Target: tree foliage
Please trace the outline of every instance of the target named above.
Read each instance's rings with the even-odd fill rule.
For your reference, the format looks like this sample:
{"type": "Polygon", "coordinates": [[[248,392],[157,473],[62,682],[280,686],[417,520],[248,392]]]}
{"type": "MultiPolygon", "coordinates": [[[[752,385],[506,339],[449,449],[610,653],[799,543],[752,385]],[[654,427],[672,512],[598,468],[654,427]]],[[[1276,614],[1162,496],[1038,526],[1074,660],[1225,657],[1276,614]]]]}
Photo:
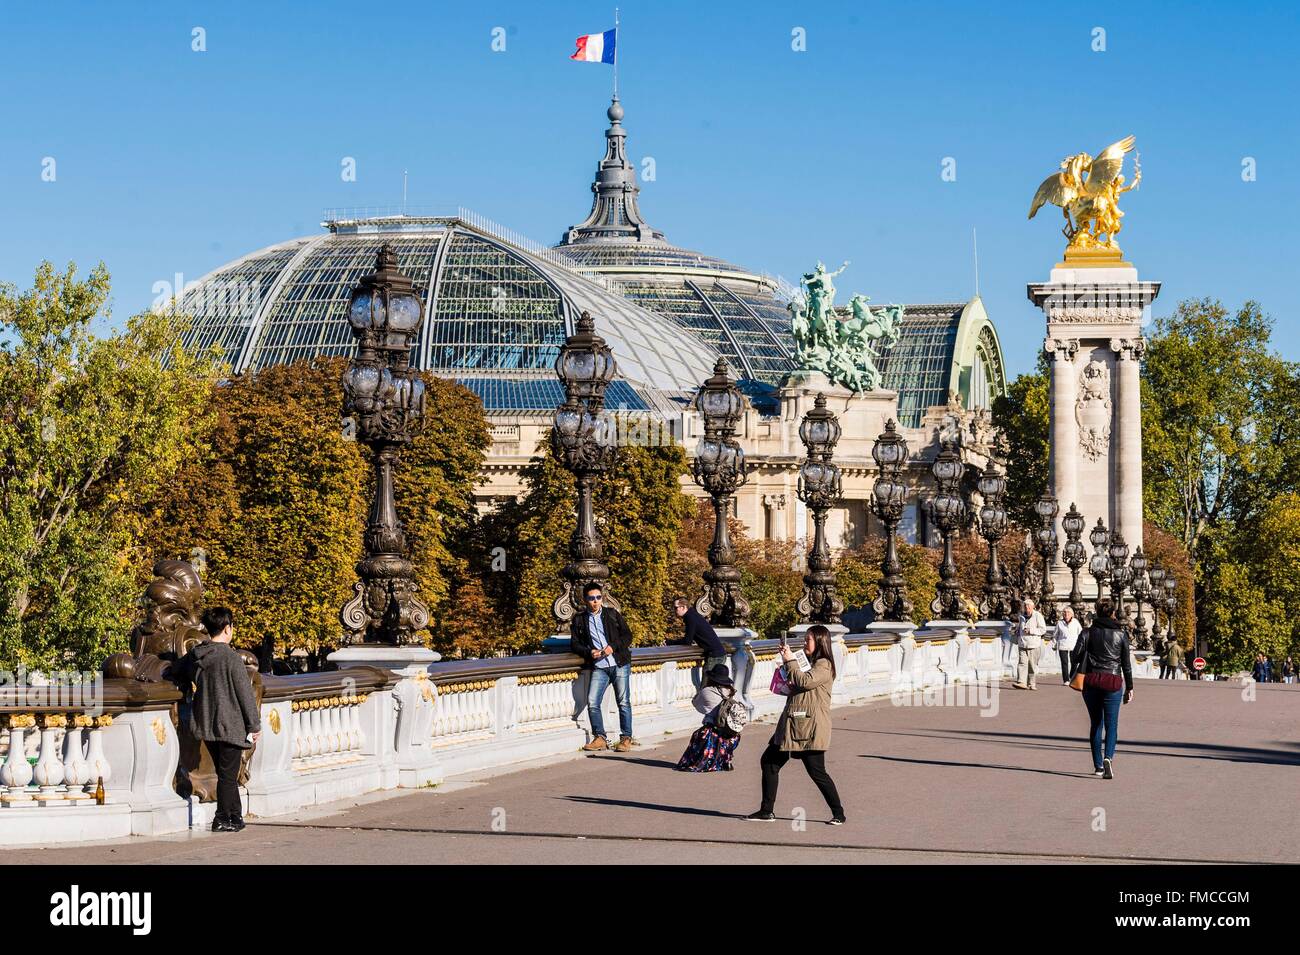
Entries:
{"type": "MultiPolygon", "coordinates": [[[[681,446],[620,446],[615,464],[596,482],[593,500],[598,529],[605,542],[605,560],[610,569],[609,591],[620,603],[638,645],[660,643],[669,630],[668,605],[672,583],[670,570],[681,526],[694,506],[681,489],[681,478],[686,472],[686,456],[681,446]]],[[[548,439],[539,447],[539,455],[522,473],[527,492],[484,519],[480,545],[490,554],[498,547],[506,565],[503,571],[487,573],[486,588],[501,618],[501,650],[530,651],[555,630],[550,607],[562,588],[559,572],[568,561],[568,546],[575,524],[576,487],[572,474],[555,458],[548,439]]]]}
{"type": "Polygon", "coordinates": [[[58,273],[48,261],[37,269],[33,288],[19,293],[12,285],[0,286],[0,661],[35,668],[94,668],[107,653],[123,649],[136,597],[132,549],[143,527],[133,503],[156,492],[193,453],[195,434],[204,427],[204,399],[216,372],[210,361],[185,354],[177,345],[183,324],[175,314],[143,313],[128,320],[124,329],[105,338],[91,334],[92,321],[106,317],[110,277],[102,265],[80,280],[73,265],[58,273]]]}
{"type": "Polygon", "coordinates": [[[992,410],[998,456],[1006,463],[1006,505],[1011,521],[1025,525],[1036,524],[1034,503],[1049,485],[1050,412],[1049,377],[1041,363],[1037,373],[1020,375],[1008,385],[1007,394],[995,398],[992,410]]]}
{"type": "Polygon", "coordinates": [[[1195,556],[1202,533],[1224,520],[1247,520],[1280,481],[1294,487],[1295,477],[1285,472],[1287,463],[1295,464],[1300,449],[1275,445],[1275,438],[1296,437],[1296,413],[1300,411],[1295,375],[1270,349],[1271,322],[1252,301],[1232,314],[1215,300],[1182,301],[1173,316],[1159,320],[1149,341],[1143,372],[1144,505],[1149,518],[1181,539],[1186,549],[1195,556]]]}
{"type": "MultiPolygon", "coordinates": [[[[333,649],[340,639],[339,608],[351,596],[373,482],[368,452],[345,436],[341,422],[343,358],[318,358],[236,377],[211,389],[213,424],[205,436],[204,451],[150,507],[152,529],[145,566],[160,555],[188,558],[197,549],[206,554],[205,601],[226,604],[236,611],[244,640],[272,639],[279,656],[298,648],[311,652],[333,649]]],[[[405,525],[423,600],[429,605],[435,634],[445,633],[455,596],[465,600],[474,521],[472,493],[488,438],[481,405],[469,391],[447,380],[425,375],[429,398],[426,426],[400,460],[396,480],[399,516],[405,525]]]]}

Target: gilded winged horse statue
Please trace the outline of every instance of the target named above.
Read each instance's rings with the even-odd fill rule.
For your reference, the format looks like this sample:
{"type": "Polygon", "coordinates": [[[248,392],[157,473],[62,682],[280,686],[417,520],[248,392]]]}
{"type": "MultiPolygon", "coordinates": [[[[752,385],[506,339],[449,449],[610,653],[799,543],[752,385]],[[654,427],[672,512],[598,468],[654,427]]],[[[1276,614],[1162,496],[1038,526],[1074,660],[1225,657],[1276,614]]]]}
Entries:
{"type": "Polygon", "coordinates": [[[1122,170],[1125,155],[1135,148],[1135,136],[1129,136],[1109,146],[1096,156],[1082,153],[1067,157],[1060,164],[1061,171],[1050,176],[1040,185],[1033,199],[1028,217],[1032,219],[1040,207],[1049,202],[1062,208],[1066,223],[1062,231],[1068,241],[1067,250],[1098,249],[1120,252],[1115,237],[1122,228],[1121,220],[1124,214],[1118,207],[1119,196],[1137,187],[1141,181],[1140,154],[1135,156],[1133,181],[1126,186],[1122,170]]]}

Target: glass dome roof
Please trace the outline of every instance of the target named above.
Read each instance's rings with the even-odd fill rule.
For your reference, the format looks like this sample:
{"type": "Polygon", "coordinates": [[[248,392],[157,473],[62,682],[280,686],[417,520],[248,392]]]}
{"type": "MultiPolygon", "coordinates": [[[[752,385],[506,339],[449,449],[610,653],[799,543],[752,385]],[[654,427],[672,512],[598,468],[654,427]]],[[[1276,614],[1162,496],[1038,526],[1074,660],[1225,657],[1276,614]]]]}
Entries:
{"type": "Polygon", "coordinates": [[[605,287],[599,276],[582,274],[573,264],[541,247],[525,248],[477,217],[380,216],[329,221],[324,235],[297,239],[255,252],[208,274],[184,295],[181,306],[195,318],[185,342],[193,347],[219,346],[236,373],[320,355],[351,355],[356,348],[345,315],[349,292],[372,269],[379,244],[391,242],[401,270],[411,277],[426,306],[426,321],[411,353],[414,366],[444,375],[476,380],[513,375],[525,377],[550,376],[560,347],[582,311],[589,311],[615,354],[619,374],[634,388],[674,393],[689,393],[710,375],[717,352],[661,315],[643,309],[605,287]]]}

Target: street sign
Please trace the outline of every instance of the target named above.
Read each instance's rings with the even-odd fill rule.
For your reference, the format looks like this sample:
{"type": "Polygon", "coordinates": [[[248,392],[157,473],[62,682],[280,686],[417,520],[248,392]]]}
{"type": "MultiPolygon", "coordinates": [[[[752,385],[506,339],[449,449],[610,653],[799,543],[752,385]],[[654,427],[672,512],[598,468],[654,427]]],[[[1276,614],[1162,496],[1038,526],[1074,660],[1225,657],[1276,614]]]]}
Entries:
{"type": "Polygon", "coordinates": [[[1206,663],[1205,659],[1201,657],[1198,657],[1193,660],[1192,667],[1197,671],[1201,671],[1205,669],[1206,663]]]}

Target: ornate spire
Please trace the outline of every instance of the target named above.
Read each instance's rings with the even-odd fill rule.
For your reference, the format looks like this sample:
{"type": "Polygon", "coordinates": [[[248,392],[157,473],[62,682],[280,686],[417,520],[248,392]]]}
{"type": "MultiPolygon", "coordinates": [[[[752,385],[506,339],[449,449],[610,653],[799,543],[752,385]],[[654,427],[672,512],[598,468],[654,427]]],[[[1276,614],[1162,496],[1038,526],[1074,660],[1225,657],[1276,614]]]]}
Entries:
{"type": "Polygon", "coordinates": [[[562,245],[607,241],[665,242],[664,235],[647,224],[639,211],[635,169],[628,160],[626,150],[626,133],[621,123],[625,112],[615,94],[607,111],[610,126],[606,133],[606,152],[598,167],[595,179],[591,187],[594,197],[591,211],[585,221],[570,228],[561,241],[562,245]]]}

